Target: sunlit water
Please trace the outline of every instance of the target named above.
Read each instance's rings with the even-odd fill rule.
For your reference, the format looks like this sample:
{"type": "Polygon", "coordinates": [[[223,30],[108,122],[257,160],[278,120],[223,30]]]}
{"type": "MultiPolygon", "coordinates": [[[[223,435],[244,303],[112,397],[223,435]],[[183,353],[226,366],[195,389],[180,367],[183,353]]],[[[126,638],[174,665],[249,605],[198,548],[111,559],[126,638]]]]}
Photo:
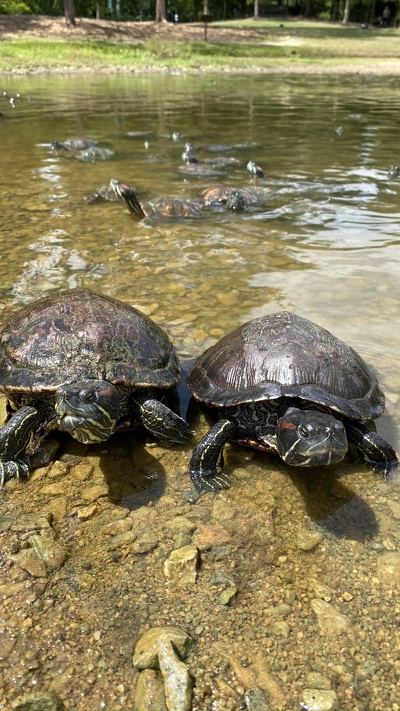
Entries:
{"type": "MultiPolygon", "coordinates": [[[[186,371],[194,357],[228,331],[252,317],[286,308],[315,321],[355,347],[377,372],[387,397],[387,412],[376,424],[379,432],[399,448],[400,336],[399,322],[400,228],[400,182],[388,178],[389,167],[400,161],[398,138],[399,93],[397,80],[355,77],[335,79],[270,77],[186,76],[141,77],[115,75],[108,77],[2,77],[2,91],[16,97],[14,109],[6,97],[0,97],[0,142],[1,245],[0,292],[4,315],[48,291],[84,285],[122,299],[143,309],[170,332],[186,371]],[[260,203],[241,213],[209,208],[196,217],[178,222],[135,221],[120,202],[85,203],[85,197],[114,177],[135,186],[142,202],[165,194],[198,198],[203,188],[220,184],[255,188],[260,203]],[[80,162],[72,152],[52,150],[50,141],[85,136],[114,151],[112,158],[94,163],[80,162]],[[212,177],[186,175],[181,157],[186,140],[194,144],[199,161],[219,174],[212,177]],[[262,166],[267,176],[254,182],[245,168],[250,159],[262,166]]],[[[368,475],[368,486],[373,490],[375,477],[368,475]]],[[[183,408],[189,398],[182,387],[183,408]]]]}

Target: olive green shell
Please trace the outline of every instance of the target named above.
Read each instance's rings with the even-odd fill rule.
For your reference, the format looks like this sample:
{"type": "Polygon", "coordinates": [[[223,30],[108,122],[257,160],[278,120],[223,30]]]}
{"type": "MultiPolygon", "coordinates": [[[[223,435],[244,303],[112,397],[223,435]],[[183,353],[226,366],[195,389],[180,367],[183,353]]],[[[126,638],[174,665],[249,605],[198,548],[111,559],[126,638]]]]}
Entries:
{"type": "Polygon", "coordinates": [[[130,305],[87,289],[72,289],[52,294],[25,307],[6,322],[0,331],[0,393],[55,391],[60,384],[89,379],[98,379],[121,385],[133,385],[137,387],[173,388],[179,384],[181,377],[178,358],[166,332],[145,315],[130,305]]]}
{"type": "Polygon", "coordinates": [[[356,351],[321,327],[297,315],[287,312],[279,312],[249,321],[226,336],[200,356],[189,375],[187,383],[194,397],[209,406],[217,407],[232,406],[259,401],[275,400],[283,397],[296,398],[328,408],[354,420],[366,420],[379,417],[384,412],[384,396],[373,373],[356,351]]]}

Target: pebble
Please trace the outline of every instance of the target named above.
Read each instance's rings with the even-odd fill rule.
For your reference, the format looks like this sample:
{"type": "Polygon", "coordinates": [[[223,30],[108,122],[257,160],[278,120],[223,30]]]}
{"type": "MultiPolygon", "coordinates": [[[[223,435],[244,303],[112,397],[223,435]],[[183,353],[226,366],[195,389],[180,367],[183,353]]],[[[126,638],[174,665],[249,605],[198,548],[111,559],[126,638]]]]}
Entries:
{"type": "Polygon", "coordinates": [[[44,531],[42,534],[35,534],[29,537],[29,542],[33,547],[39,559],[43,561],[49,570],[56,570],[60,568],[64,562],[67,556],[67,552],[65,548],[54,539],[52,535],[46,535],[44,531]]]}
{"type": "Polygon", "coordinates": [[[238,588],[234,585],[232,585],[227,588],[219,595],[218,600],[219,604],[223,606],[225,606],[229,605],[236,596],[238,593],[238,588]]]}
{"type": "Polygon", "coordinates": [[[313,689],[304,689],[301,696],[301,705],[304,711],[335,711],[338,707],[338,699],[336,694],[333,690],[313,689]]]}
{"type": "Polygon", "coordinates": [[[231,541],[231,537],[229,533],[216,523],[212,525],[207,525],[199,529],[194,538],[195,545],[201,550],[209,550],[214,546],[228,543],[231,541]]]}
{"type": "Polygon", "coordinates": [[[94,486],[84,489],[82,493],[82,499],[87,502],[91,503],[97,500],[102,497],[108,496],[109,491],[107,485],[94,485],[94,486]]]}
{"type": "Polygon", "coordinates": [[[376,574],[382,584],[390,589],[394,587],[400,588],[400,551],[384,553],[378,557],[377,563],[376,574]]]}
{"type": "Polygon", "coordinates": [[[311,601],[311,606],[317,617],[318,624],[322,633],[327,637],[334,637],[350,631],[351,625],[350,620],[344,615],[339,612],[330,604],[322,599],[317,598],[312,600],[311,601]]]}
{"type": "Polygon", "coordinates": [[[165,577],[172,586],[181,586],[194,585],[197,578],[197,570],[199,558],[199,550],[195,545],[189,544],[181,548],[175,549],[170,553],[169,557],[165,560],[163,568],[165,577]]]}
{"type": "Polygon", "coordinates": [[[306,675],[306,684],[307,688],[322,689],[327,690],[331,689],[331,683],[330,679],[326,676],[318,672],[311,672],[306,675]]]}
{"type": "MultiPolygon", "coordinates": [[[[132,546],[131,549],[133,553],[142,554],[146,554],[153,550],[158,544],[158,538],[153,531],[147,531],[135,541],[132,546]]],[[[132,537],[138,535],[133,531],[125,533],[126,537],[128,534],[132,537]]]]}
{"type": "Polygon", "coordinates": [[[27,695],[26,695],[13,703],[12,707],[12,711],[63,711],[65,708],[64,704],[59,697],[54,694],[49,693],[27,695]]]}
{"type": "Polygon", "coordinates": [[[297,535],[296,541],[296,545],[298,549],[305,551],[309,551],[315,548],[323,539],[323,534],[319,531],[315,531],[307,529],[300,529],[297,535]]]}

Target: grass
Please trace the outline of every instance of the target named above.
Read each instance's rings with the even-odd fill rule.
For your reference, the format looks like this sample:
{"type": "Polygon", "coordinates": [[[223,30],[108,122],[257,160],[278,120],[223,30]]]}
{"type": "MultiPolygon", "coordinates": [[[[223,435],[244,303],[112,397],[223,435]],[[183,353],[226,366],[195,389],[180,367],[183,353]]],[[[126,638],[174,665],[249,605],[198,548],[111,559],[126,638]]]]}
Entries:
{"type": "Polygon", "coordinates": [[[27,38],[0,39],[0,72],[14,72],[70,69],[83,70],[87,68],[93,70],[113,69],[141,71],[155,70],[184,71],[265,71],[274,70],[283,71],[304,67],[318,72],[333,65],[357,71],[360,64],[366,64],[377,71],[389,62],[394,73],[400,73],[400,30],[372,28],[364,31],[359,27],[326,23],[291,21],[252,21],[213,23],[208,29],[208,42],[169,39],[167,35],[142,41],[125,42],[105,40],[59,39],[27,38]],[[213,29],[233,28],[242,34],[240,40],[224,41],[223,33],[218,32],[218,42],[213,40],[213,29]]]}

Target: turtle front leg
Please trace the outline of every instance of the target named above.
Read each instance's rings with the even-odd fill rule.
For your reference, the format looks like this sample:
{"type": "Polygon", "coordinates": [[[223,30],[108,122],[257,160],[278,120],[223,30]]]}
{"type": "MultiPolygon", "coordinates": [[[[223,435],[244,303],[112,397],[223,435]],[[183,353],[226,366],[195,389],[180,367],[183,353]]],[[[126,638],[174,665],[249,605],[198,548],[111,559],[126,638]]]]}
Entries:
{"type": "Polygon", "coordinates": [[[193,451],[189,468],[189,473],[193,484],[198,491],[202,492],[217,492],[222,489],[227,489],[230,485],[228,476],[224,474],[222,470],[223,462],[222,454],[224,445],[231,439],[232,435],[236,428],[233,422],[227,419],[223,419],[218,421],[198,443],[193,451]]]}
{"type": "Polygon", "coordinates": [[[5,481],[11,478],[29,477],[30,469],[30,465],[28,453],[34,438],[34,432],[37,427],[39,414],[37,408],[26,406],[18,410],[7,422],[0,430],[0,488],[2,488],[5,481]]]}
{"type": "Polygon", "coordinates": [[[192,432],[185,420],[175,413],[163,403],[154,398],[139,395],[139,393],[135,393],[133,400],[138,410],[140,419],[143,426],[159,439],[168,442],[182,444],[192,437],[192,432]]]}
{"type": "Polygon", "coordinates": [[[398,466],[398,461],[396,453],[389,443],[378,434],[359,422],[346,422],[346,432],[348,441],[354,445],[358,453],[366,465],[374,470],[387,475],[391,474],[398,466]]]}

